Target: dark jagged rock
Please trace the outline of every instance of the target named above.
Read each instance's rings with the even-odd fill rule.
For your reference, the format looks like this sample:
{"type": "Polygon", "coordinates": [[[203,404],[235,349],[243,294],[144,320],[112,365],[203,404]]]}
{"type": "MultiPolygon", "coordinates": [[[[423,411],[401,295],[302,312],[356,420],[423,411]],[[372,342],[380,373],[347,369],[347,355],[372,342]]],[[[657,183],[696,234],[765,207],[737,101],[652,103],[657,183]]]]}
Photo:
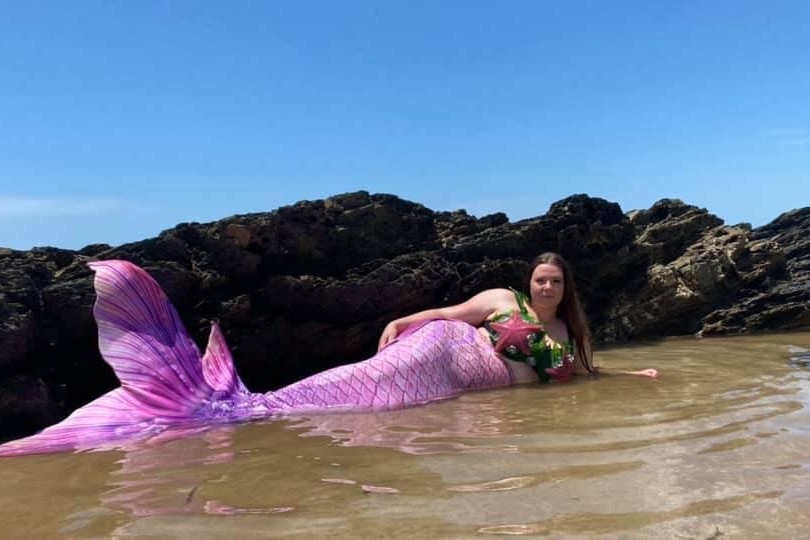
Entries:
{"type": "Polygon", "coordinates": [[[704,322],[703,334],[722,334],[772,330],[790,330],[810,327],[810,208],[804,208],[782,214],[772,222],[751,232],[750,257],[746,262],[745,280],[735,301],[712,312],[704,322]]]}
{"type": "Polygon", "coordinates": [[[636,243],[644,248],[649,254],[651,258],[650,262],[656,264],[666,264],[678,257],[690,246],[699,240],[707,230],[723,225],[723,220],[709,213],[704,209],[684,204],[681,200],[663,199],[654,204],[649,210],[642,210],[631,212],[629,216],[631,223],[635,226],[637,234],[636,243]]]}
{"type": "Polygon", "coordinates": [[[0,381],[0,424],[4,436],[9,437],[23,436],[31,432],[32,427],[47,425],[61,416],[60,411],[48,387],[41,379],[37,379],[24,375],[16,375],[0,381]]]}
{"type": "Polygon", "coordinates": [[[394,196],[356,192],[317,201],[305,201],[266,213],[241,215],[208,224],[186,223],[161,233],[158,237],[116,247],[96,243],[76,252],[43,247],[26,252],[0,249],[0,439],[31,433],[117,385],[113,372],[99,357],[92,308],[94,294],[88,260],[122,258],[144,267],[166,291],[194,339],[202,348],[212,319],[220,322],[245,382],[255,391],[267,390],[340,363],[355,361],[373,353],[382,326],[395,317],[431,306],[456,303],[485,288],[500,286],[524,287],[530,258],[546,250],[559,251],[573,266],[597,342],[698,333],[704,335],[810,327],[810,208],[787,212],[765,227],[729,226],[706,210],[667,199],[625,216],[618,204],[580,194],[552,204],[547,214],[511,224],[502,212],[478,219],[463,211],[437,212],[394,196]]]}

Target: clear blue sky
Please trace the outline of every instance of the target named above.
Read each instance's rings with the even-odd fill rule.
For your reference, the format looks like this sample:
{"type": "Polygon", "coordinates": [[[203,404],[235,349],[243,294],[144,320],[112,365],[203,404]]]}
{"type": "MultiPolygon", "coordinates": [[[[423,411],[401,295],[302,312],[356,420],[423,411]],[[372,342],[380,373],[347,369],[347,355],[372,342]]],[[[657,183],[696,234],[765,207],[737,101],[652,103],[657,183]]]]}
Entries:
{"type": "Polygon", "coordinates": [[[20,249],[48,245],[75,249],[96,241],[116,244],[150,237],[183,221],[209,221],[360,189],[398,195],[437,210],[464,208],[478,216],[502,210],[514,220],[546,213],[550,203],[577,192],[617,201],[626,212],[670,196],[708,209],[730,223],[745,221],[761,226],[784,211],[810,203],[810,2],[773,0],[619,1],[466,0],[62,1],[3,2],[0,11],[0,246],[20,249]]]}

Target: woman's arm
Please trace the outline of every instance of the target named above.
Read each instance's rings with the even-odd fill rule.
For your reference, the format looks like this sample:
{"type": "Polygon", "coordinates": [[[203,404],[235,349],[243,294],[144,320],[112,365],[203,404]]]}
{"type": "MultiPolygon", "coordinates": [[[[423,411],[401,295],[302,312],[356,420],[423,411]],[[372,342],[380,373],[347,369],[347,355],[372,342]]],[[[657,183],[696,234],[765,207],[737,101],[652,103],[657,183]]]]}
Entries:
{"type": "Polygon", "coordinates": [[[415,323],[433,319],[445,319],[460,320],[475,326],[482,324],[490,315],[502,308],[505,304],[510,305],[515,302],[513,293],[507,289],[488,289],[459,304],[444,307],[425,310],[391,321],[382,332],[378,345],[378,351],[391,342],[405,329],[415,323]]]}
{"type": "Polygon", "coordinates": [[[637,376],[650,378],[654,379],[658,377],[658,373],[656,369],[652,368],[647,369],[634,371],[617,371],[616,374],[621,374],[637,376]]]}
{"type": "Polygon", "coordinates": [[[590,342],[587,339],[584,343],[584,347],[586,354],[591,360],[593,367],[593,372],[588,372],[578,350],[576,352],[575,373],[579,375],[628,375],[652,378],[657,378],[658,374],[657,370],[652,368],[635,371],[627,371],[623,370],[613,371],[605,370],[599,367],[593,366],[593,355],[590,342]]]}

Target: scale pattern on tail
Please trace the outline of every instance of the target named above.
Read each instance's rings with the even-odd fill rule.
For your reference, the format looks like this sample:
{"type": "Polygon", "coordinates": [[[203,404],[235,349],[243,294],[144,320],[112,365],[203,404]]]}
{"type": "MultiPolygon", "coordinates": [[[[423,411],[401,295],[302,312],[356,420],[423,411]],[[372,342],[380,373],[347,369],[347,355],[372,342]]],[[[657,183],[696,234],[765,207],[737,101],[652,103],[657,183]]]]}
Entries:
{"type": "Polygon", "coordinates": [[[488,343],[472,325],[459,321],[435,320],[428,322],[387,347],[371,358],[362,362],[337,367],[302,380],[280,390],[266,394],[269,407],[280,412],[305,411],[315,409],[334,409],[375,410],[400,408],[454,396],[466,391],[500,387],[512,384],[510,372],[488,343]]]}

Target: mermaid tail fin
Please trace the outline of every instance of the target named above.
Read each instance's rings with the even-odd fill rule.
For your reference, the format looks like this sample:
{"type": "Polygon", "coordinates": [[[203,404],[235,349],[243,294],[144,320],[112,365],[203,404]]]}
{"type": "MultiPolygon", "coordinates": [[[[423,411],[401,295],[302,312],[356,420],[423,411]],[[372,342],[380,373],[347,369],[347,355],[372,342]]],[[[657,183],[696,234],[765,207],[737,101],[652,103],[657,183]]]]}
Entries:
{"type": "Polygon", "coordinates": [[[171,418],[187,418],[201,402],[211,395],[212,389],[206,382],[201,365],[199,349],[186,333],[176,311],[158,284],[144,270],[127,261],[101,261],[90,263],[90,267],[96,271],[95,286],[97,296],[94,311],[99,330],[99,349],[104,359],[110,364],[121,382],[121,386],[138,399],[140,410],[147,410],[156,417],[171,418]]]}
{"type": "Polygon", "coordinates": [[[0,456],[99,447],[105,443],[136,435],[147,435],[161,431],[168,425],[195,419],[195,413],[216,391],[235,392],[245,389],[234,370],[232,361],[223,337],[215,323],[212,327],[204,365],[201,361],[199,350],[186,333],[177,313],[159,286],[145,271],[126,261],[100,261],[89,264],[96,273],[94,284],[97,296],[94,311],[99,331],[99,347],[102,357],[110,364],[121,382],[121,386],[77,410],[63,421],[33,436],[0,446],[0,456]]]}
{"type": "Polygon", "coordinates": [[[210,387],[219,392],[224,392],[228,395],[250,393],[237,375],[231,355],[218,324],[214,322],[212,325],[207,348],[202,360],[202,367],[205,380],[210,387]]]}

